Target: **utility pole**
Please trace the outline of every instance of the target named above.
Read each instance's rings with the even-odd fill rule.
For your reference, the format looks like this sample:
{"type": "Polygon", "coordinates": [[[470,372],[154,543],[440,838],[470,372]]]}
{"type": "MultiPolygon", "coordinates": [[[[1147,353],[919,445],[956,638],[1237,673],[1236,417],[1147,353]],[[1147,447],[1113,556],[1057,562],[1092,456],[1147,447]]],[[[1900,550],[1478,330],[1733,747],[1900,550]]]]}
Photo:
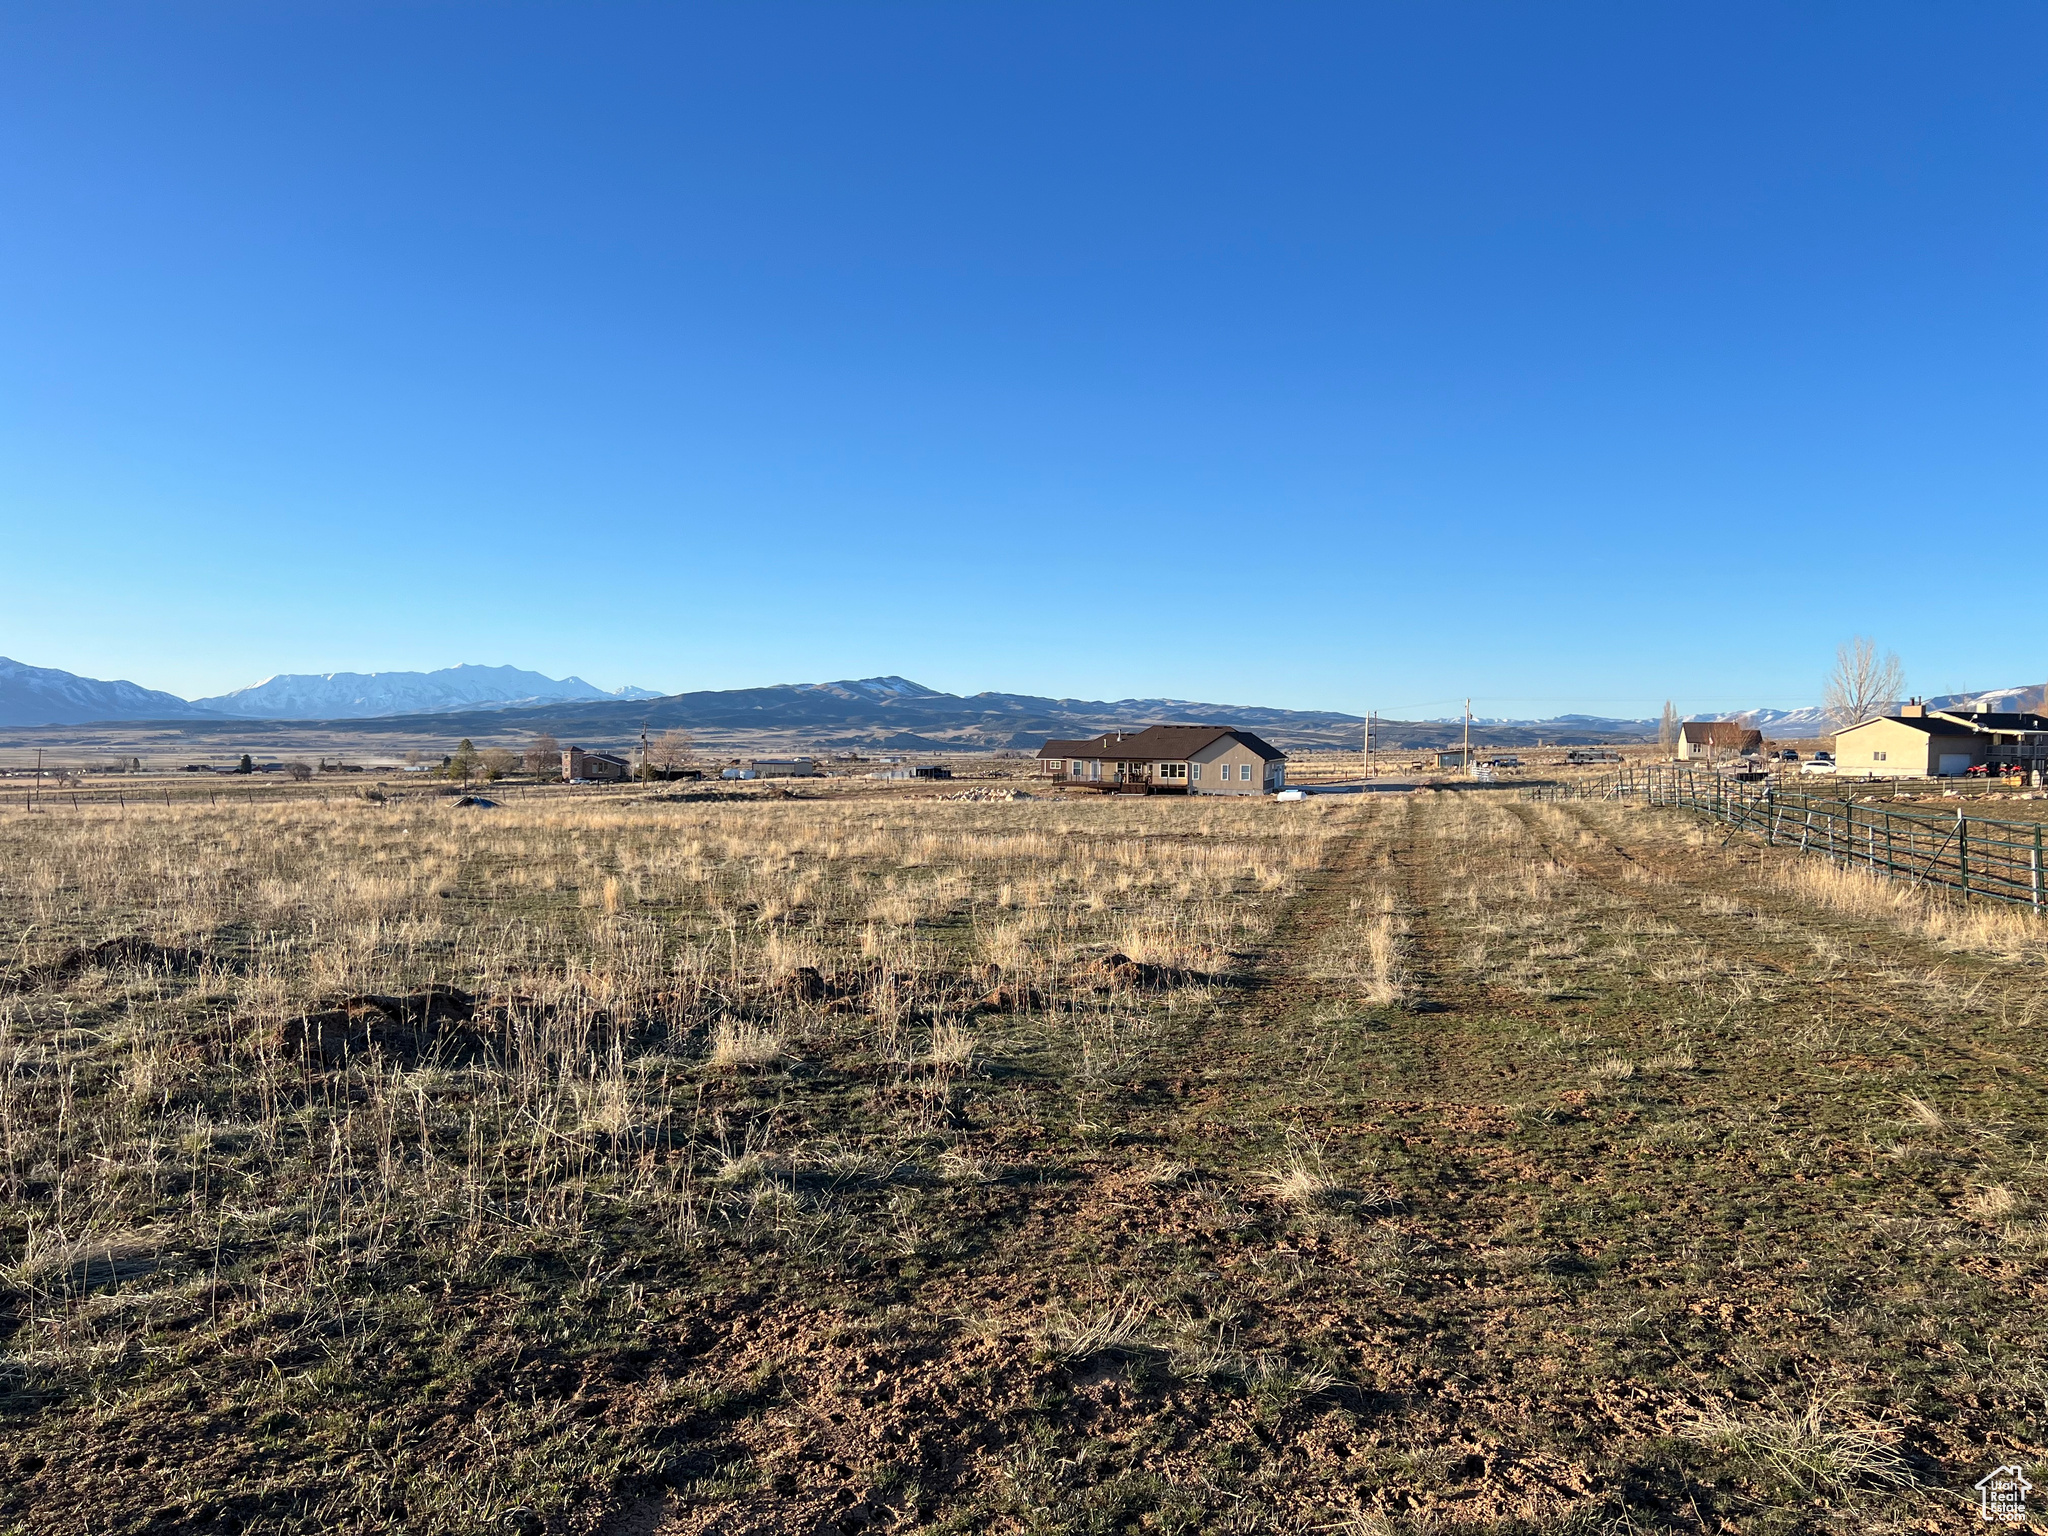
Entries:
{"type": "Polygon", "coordinates": [[[643,726],[640,735],[640,778],[643,784],[651,781],[649,766],[648,721],[643,718],[643,726]]]}
{"type": "Polygon", "coordinates": [[[1465,701],[1464,722],[1463,765],[1469,773],[1472,767],[1470,731],[1471,723],[1471,701],[1468,697],[1465,701]]]}
{"type": "Polygon", "coordinates": [[[36,802],[36,809],[40,810],[40,795],[43,773],[43,749],[37,749],[36,784],[35,798],[36,802]]]}
{"type": "Polygon", "coordinates": [[[1372,731],[1373,711],[1369,710],[1365,725],[1363,748],[1363,769],[1366,777],[1371,778],[1372,762],[1372,731]]]}

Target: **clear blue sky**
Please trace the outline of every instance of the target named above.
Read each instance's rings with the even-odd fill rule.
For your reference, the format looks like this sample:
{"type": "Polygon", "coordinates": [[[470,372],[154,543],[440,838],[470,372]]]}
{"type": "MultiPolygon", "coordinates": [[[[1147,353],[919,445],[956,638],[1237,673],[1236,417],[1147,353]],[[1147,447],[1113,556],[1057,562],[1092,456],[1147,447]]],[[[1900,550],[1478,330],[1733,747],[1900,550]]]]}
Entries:
{"type": "Polygon", "coordinates": [[[1836,641],[1860,631],[1899,651],[1920,691],[2040,679],[2048,285],[2048,9],[2030,4],[780,4],[172,3],[8,6],[0,23],[0,654],[198,695],[280,672],[505,663],[674,690],[899,672],[938,687],[1450,713],[1647,712],[1816,701],[1836,641]]]}

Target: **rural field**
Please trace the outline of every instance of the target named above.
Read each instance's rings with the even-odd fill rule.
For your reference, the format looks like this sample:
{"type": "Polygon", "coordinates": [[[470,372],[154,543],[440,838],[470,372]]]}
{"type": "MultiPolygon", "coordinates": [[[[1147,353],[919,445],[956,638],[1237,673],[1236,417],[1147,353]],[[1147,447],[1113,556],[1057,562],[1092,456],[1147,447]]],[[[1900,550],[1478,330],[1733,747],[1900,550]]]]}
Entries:
{"type": "Polygon", "coordinates": [[[1973,1482],[2003,1462],[2040,1470],[2048,1381],[2048,1092],[2040,1053],[2048,931],[2029,915],[1953,906],[1666,811],[1598,800],[1535,804],[1508,788],[1248,802],[1154,799],[946,801],[923,791],[724,801],[657,794],[522,799],[493,809],[365,798],[0,813],[0,1533],[475,1533],[1940,1531],[1977,1525],[1973,1482]]]}

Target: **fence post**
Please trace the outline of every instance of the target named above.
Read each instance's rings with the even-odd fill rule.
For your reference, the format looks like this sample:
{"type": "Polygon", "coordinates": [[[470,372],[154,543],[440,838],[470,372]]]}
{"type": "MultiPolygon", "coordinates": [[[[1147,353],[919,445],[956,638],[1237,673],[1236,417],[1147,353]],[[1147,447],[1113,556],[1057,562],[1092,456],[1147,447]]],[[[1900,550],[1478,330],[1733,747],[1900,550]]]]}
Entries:
{"type": "Polygon", "coordinates": [[[2034,843],[2031,853],[2030,881],[2032,906],[2038,914],[2043,908],[2043,836],[2041,827],[2037,824],[2034,834],[2034,843]]]}
{"type": "Polygon", "coordinates": [[[1959,805],[1957,812],[1956,838],[1958,851],[1959,874],[1961,890],[1966,900],[1970,891],[1969,874],[1967,819],[1962,809],[1959,805]]]}

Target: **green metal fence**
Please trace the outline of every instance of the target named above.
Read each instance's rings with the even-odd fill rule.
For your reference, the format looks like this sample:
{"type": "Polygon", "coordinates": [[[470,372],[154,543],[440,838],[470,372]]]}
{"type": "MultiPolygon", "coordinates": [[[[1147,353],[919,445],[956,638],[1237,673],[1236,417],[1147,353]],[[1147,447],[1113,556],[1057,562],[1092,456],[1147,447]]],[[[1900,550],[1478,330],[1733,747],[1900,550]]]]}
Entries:
{"type": "Polygon", "coordinates": [[[1952,814],[1901,810],[1890,804],[1859,804],[1843,795],[1825,796],[1783,789],[1768,779],[1749,780],[1678,765],[1632,767],[1577,785],[1532,786],[1524,795],[1531,800],[1633,799],[1702,813],[1736,831],[1754,833],[1771,846],[1788,846],[1909,883],[1952,891],[1970,899],[1989,899],[2044,910],[2044,829],[2042,824],[1966,816],[1959,806],[1952,814]]]}

